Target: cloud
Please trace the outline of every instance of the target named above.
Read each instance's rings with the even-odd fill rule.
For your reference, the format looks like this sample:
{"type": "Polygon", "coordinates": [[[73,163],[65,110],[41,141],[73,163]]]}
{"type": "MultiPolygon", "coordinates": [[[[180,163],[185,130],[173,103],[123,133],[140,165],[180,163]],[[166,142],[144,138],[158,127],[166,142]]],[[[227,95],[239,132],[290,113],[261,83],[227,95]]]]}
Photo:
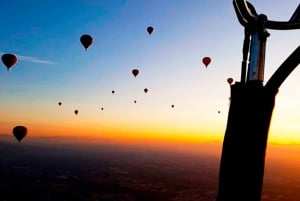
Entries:
{"type": "MultiPolygon", "coordinates": [[[[28,56],[21,55],[17,55],[18,59],[18,60],[27,61],[35,63],[51,64],[57,64],[57,63],[52,61],[40,59],[40,58],[28,56]]],[[[2,52],[0,52],[0,54],[5,54],[2,52]]]]}
{"type": "Polygon", "coordinates": [[[45,60],[39,58],[27,56],[17,55],[19,60],[28,61],[36,63],[52,64],[57,64],[56,62],[45,60]]]}

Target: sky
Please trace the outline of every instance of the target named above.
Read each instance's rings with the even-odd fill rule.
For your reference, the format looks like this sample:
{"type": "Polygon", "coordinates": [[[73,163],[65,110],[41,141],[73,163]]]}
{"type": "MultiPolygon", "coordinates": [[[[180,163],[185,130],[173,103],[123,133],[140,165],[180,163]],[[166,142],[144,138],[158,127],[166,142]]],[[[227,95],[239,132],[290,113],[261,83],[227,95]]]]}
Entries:
{"type": "MultiPolygon", "coordinates": [[[[19,61],[8,71],[4,65],[0,69],[0,114],[0,134],[11,134],[13,126],[24,125],[29,129],[27,140],[31,137],[54,136],[98,137],[103,139],[128,141],[147,140],[190,142],[222,140],[225,132],[229,107],[230,87],[226,80],[230,77],[239,82],[242,57],[243,27],[239,24],[231,1],[209,0],[165,0],[159,2],[155,0],[85,0],[63,1],[11,0],[0,6],[1,23],[0,42],[0,54],[9,53],[17,55],[19,61]],[[93,44],[85,51],[79,39],[82,34],[90,34],[93,38],[93,44]],[[213,60],[206,68],[202,62],[202,58],[207,56],[213,60]],[[130,71],[135,68],[139,69],[139,75],[135,78],[130,71]],[[148,26],[154,27],[154,31],[150,36],[146,30],[148,26]],[[78,115],[73,114],[75,109],[79,111],[78,115]],[[57,102],[63,102],[60,107],[57,102]],[[146,94],[144,88],[149,89],[146,94]]],[[[300,92],[297,88],[300,84],[300,70],[296,69],[282,85],[277,95],[269,135],[269,142],[280,143],[300,143],[300,92]]],[[[287,31],[279,31],[269,30],[270,36],[267,41],[265,76],[265,83],[284,60],[300,43],[299,30],[287,31]]],[[[251,0],[257,12],[265,14],[272,20],[287,21],[299,4],[298,0],[282,1],[278,0],[251,0]]]]}

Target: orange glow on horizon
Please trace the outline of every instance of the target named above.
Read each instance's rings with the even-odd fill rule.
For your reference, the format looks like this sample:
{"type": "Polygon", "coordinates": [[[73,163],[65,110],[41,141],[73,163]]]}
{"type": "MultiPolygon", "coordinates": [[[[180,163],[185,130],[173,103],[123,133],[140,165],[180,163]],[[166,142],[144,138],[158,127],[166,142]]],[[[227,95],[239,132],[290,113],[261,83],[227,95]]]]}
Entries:
{"type": "MultiPolygon", "coordinates": [[[[129,119],[116,123],[110,119],[104,119],[93,121],[86,119],[74,115],[74,117],[72,116],[70,121],[65,120],[61,123],[54,119],[46,120],[48,119],[40,119],[40,121],[27,121],[23,120],[15,123],[7,122],[2,121],[2,134],[12,134],[12,128],[17,125],[24,125],[29,129],[28,136],[35,137],[49,137],[53,136],[58,137],[97,138],[99,139],[121,143],[131,143],[135,144],[152,142],[159,143],[164,143],[173,142],[185,144],[188,143],[199,143],[217,141],[222,142],[225,134],[225,126],[221,124],[217,125],[208,124],[197,125],[196,123],[184,122],[179,124],[176,122],[167,122],[168,124],[153,121],[145,122],[129,119]]],[[[281,128],[277,128],[273,125],[271,125],[268,138],[268,144],[300,144],[300,137],[297,132],[285,134],[285,130],[281,128]]]]}

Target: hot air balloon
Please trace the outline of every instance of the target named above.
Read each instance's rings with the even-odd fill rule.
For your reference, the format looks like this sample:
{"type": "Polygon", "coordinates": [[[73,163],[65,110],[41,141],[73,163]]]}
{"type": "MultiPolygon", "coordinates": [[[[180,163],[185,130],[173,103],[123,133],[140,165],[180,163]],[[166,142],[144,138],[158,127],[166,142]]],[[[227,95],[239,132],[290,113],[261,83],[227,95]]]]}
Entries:
{"type": "Polygon", "coordinates": [[[232,84],[233,80],[233,78],[228,78],[227,81],[230,85],[232,84]]]}
{"type": "Polygon", "coordinates": [[[116,91],[112,90],[112,94],[116,93],[114,92],[116,91]]]}
{"type": "Polygon", "coordinates": [[[104,110],[103,106],[101,109],[102,110],[104,110]]]}
{"type": "Polygon", "coordinates": [[[207,67],[211,62],[211,58],[209,57],[204,57],[202,60],[203,64],[207,67]]]}
{"type": "Polygon", "coordinates": [[[222,111],[218,111],[219,115],[221,112],[222,111]]]}
{"type": "Polygon", "coordinates": [[[78,113],[78,110],[74,110],[75,115],[79,114],[78,113]]]}
{"type": "Polygon", "coordinates": [[[3,54],[2,57],[2,61],[7,68],[7,70],[10,70],[8,69],[17,63],[17,56],[13,54],[5,53],[7,54],[3,54]]]}
{"type": "Polygon", "coordinates": [[[61,106],[62,104],[62,102],[58,102],[58,105],[61,106]]]}
{"type": "Polygon", "coordinates": [[[138,69],[134,69],[133,68],[132,73],[135,77],[139,74],[139,70],[138,69]]]}
{"type": "Polygon", "coordinates": [[[135,103],[138,101],[134,100],[134,104],[135,103]]]}
{"type": "Polygon", "coordinates": [[[81,43],[84,47],[86,51],[88,47],[93,43],[93,39],[92,36],[88,35],[89,34],[85,34],[81,36],[80,39],[80,40],[81,43]]]}
{"type": "Polygon", "coordinates": [[[20,143],[23,138],[27,135],[27,128],[24,126],[15,126],[12,131],[14,136],[18,141],[20,143]]]}
{"type": "Polygon", "coordinates": [[[154,30],[154,28],[150,26],[148,28],[147,26],[147,31],[150,36],[154,30]]]}
{"type": "Polygon", "coordinates": [[[172,108],[174,108],[174,105],[171,105],[172,108]]]}
{"type": "Polygon", "coordinates": [[[147,87],[146,89],[145,87],[144,92],[147,93],[148,91],[147,87]]]}

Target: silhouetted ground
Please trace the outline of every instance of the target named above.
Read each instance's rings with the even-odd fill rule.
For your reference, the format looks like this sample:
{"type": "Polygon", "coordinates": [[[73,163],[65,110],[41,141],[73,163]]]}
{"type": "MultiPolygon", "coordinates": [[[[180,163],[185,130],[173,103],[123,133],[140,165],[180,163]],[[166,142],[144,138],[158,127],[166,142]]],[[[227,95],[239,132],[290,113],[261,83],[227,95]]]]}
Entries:
{"type": "MultiPolygon", "coordinates": [[[[91,145],[87,146],[71,145],[43,145],[24,143],[19,145],[0,141],[0,201],[101,201],[211,201],[216,199],[219,164],[220,156],[203,153],[191,154],[153,149],[128,147],[113,145],[91,145]]],[[[264,191],[263,201],[283,200],[300,201],[300,182],[296,180],[282,181],[280,177],[272,177],[278,173],[269,172],[264,191]],[[282,193],[278,194],[278,189],[281,189],[282,193]]]]}

